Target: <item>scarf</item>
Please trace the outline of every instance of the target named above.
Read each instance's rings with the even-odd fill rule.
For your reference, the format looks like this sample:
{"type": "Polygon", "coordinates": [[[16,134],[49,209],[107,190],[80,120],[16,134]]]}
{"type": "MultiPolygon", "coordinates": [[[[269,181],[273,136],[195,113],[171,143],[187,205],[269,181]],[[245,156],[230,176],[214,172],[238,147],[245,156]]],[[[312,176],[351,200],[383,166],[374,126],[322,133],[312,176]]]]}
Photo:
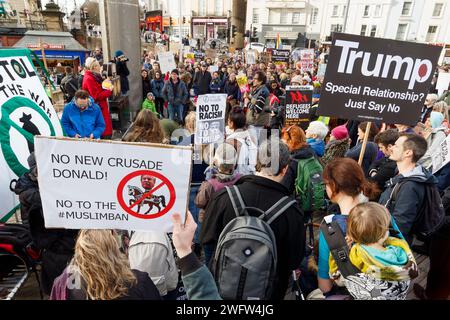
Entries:
{"type": "Polygon", "coordinates": [[[102,75],[98,73],[92,72],[91,70],[91,73],[96,82],[101,84],[103,81],[102,75]]]}
{"type": "MultiPolygon", "coordinates": [[[[418,276],[418,270],[416,262],[412,252],[405,240],[392,237],[390,237],[386,240],[385,245],[389,245],[399,247],[404,250],[408,258],[408,262],[402,266],[397,266],[393,265],[387,266],[383,264],[372,256],[363,248],[361,244],[356,244],[351,248],[349,256],[353,265],[359,269],[362,273],[369,274],[375,278],[386,281],[405,281],[413,279],[418,276]]],[[[338,266],[330,253],[329,264],[330,267],[329,272],[332,279],[339,277],[338,266]]]]}

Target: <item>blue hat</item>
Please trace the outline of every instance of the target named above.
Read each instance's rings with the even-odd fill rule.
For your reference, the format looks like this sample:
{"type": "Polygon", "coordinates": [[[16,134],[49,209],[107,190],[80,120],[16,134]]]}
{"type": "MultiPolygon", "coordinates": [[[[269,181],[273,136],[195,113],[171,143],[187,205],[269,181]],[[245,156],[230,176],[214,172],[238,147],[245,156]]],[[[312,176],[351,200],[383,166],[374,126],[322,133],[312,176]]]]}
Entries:
{"type": "Polygon", "coordinates": [[[445,117],[444,116],[442,113],[436,111],[432,111],[430,115],[430,122],[431,124],[433,129],[435,129],[441,127],[445,117]]]}
{"type": "Polygon", "coordinates": [[[119,50],[118,49],[115,53],[115,57],[118,57],[124,55],[123,51],[119,50]]]}

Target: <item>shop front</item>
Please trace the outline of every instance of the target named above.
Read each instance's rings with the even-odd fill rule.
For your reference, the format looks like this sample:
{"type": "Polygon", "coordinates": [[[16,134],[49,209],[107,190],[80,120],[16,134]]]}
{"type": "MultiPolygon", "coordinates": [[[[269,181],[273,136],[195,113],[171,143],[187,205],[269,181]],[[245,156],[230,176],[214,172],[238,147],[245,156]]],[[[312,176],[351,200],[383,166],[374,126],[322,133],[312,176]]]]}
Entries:
{"type": "Polygon", "coordinates": [[[83,66],[88,55],[89,51],[74,39],[70,33],[66,32],[29,31],[27,31],[24,37],[15,44],[14,47],[23,48],[27,48],[31,50],[42,60],[42,52],[41,47],[43,47],[47,61],[48,70],[53,70],[58,67],[59,68],[67,66],[71,66],[77,73],[78,66],[83,66]]]}
{"type": "Polygon", "coordinates": [[[282,44],[287,45],[294,47],[296,46],[297,39],[301,38],[301,37],[305,32],[307,26],[297,25],[262,25],[262,32],[260,33],[260,37],[259,41],[265,44],[269,47],[275,48],[276,39],[279,34],[282,44]]]}
{"type": "Polygon", "coordinates": [[[194,39],[200,39],[204,41],[211,39],[220,39],[226,42],[227,35],[227,31],[229,28],[229,21],[227,17],[214,18],[204,17],[192,17],[192,34],[194,39]]]}
{"type": "Polygon", "coordinates": [[[159,33],[163,30],[163,19],[162,12],[161,10],[157,10],[155,11],[150,11],[146,13],[145,23],[146,25],[146,29],[147,31],[151,31],[159,33]]]}

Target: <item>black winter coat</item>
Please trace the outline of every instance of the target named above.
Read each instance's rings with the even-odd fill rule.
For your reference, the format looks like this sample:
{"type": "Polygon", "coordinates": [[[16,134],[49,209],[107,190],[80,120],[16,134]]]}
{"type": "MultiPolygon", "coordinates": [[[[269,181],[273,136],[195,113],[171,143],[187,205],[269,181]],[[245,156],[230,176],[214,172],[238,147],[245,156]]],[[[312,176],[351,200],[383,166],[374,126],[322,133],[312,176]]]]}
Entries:
{"type": "Polygon", "coordinates": [[[147,96],[148,93],[153,91],[152,90],[151,83],[149,78],[143,79],[145,78],[142,78],[142,82],[143,96],[143,100],[145,100],[147,96]]]}
{"type": "Polygon", "coordinates": [[[38,184],[34,176],[29,173],[25,173],[18,181],[15,187],[15,193],[18,194],[21,206],[22,215],[27,217],[32,239],[38,249],[42,250],[42,267],[41,278],[43,290],[48,296],[50,294],[54,279],[60,275],[74,254],[74,249],[78,230],[54,229],[46,229],[43,214],[38,184]]]}
{"type": "MultiPolygon", "coordinates": [[[[288,284],[291,271],[298,268],[304,256],[305,242],[305,233],[303,221],[303,213],[299,207],[295,205],[286,210],[283,214],[272,223],[271,227],[276,238],[276,244],[278,256],[277,273],[277,277],[271,299],[278,300],[284,299],[288,284]]],[[[236,183],[240,191],[246,206],[253,207],[266,211],[281,198],[290,194],[287,188],[281,184],[263,177],[252,175],[248,175],[239,179],[236,183]]],[[[202,244],[207,244],[216,245],[221,232],[228,223],[236,216],[226,189],[221,190],[221,191],[214,193],[205,210],[206,219],[203,224],[200,237],[202,244]]]]}
{"type": "Polygon", "coordinates": [[[212,80],[212,77],[210,72],[206,71],[203,73],[200,71],[195,73],[193,81],[195,90],[196,91],[196,95],[201,95],[205,94],[210,93],[210,84],[212,80]]]}
{"type": "Polygon", "coordinates": [[[129,84],[128,77],[130,74],[129,70],[127,66],[126,62],[118,60],[116,62],[116,72],[120,77],[121,88],[121,92],[124,94],[128,92],[130,88],[129,89],[129,84]]]}
{"type": "Polygon", "coordinates": [[[291,152],[291,160],[287,171],[281,183],[288,189],[290,194],[293,194],[295,191],[295,181],[297,177],[298,173],[298,160],[303,159],[307,159],[315,156],[315,153],[309,145],[305,147],[291,152]]]}
{"type": "Polygon", "coordinates": [[[384,157],[376,161],[369,167],[368,180],[377,183],[379,189],[383,191],[385,189],[385,185],[388,180],[392,178],[396,175],[397,167],[396,162],[386,157],[384,157]]]}
{"type": "Polygon", "coordinates": [[[409,173],[406,177],[400,174],[389,180],[386,185],[386,190],[381,194],[379,204],[386,205],[394,188],[397,183],[405,181],[400,187],[395,201],[392,201],[388,208],[391,214],[395,219],[396,223],[406,240],[411,244],[412,238],[412,227],[417,215],[423,204],[425,193],[425,184],[437,184],[437,179],[426,170],[419,166],[417,166],[414,171],[409,173]]]}

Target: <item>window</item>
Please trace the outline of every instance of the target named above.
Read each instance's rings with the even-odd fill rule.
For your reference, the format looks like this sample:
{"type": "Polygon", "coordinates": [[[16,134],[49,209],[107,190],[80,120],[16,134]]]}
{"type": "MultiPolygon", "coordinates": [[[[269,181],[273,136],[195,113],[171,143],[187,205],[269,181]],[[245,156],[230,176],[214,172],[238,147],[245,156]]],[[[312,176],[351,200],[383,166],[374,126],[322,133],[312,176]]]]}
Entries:
{"type": "Polygon", "coordinates": [[[411,14],[412,2],[408,1],[405,1],[403,5],[402,12],[402,13],[400,14],[409,16],[411,14]]]}
{"type": "Polygon", "coordinates": [[[395,39],[398,40],[405,40],[406,36],[407,24],[399,24],[398,27],[396,37],[395,39]]]}
{"type": "Polygon", "coordinates": [[[370,16],[369,15],[370,7],[371,6],[367,5],[364,7],[364,12],[363,16],[366,17],[370,16]]]}
{"type": "Polygon", "coordinates": [[[278,18],[279,11],[275,10],[270,10],[269,13],[269,24],[278,24],[279,22],[279,16],[278,18]]]}
{"type": "Polygon", "coordinates": [[[206,0],[199,0],[199,16],[206,16],[206,0]]]}
{"type": "Polygon", "coordinates": [[[338,16],[338,11],[339,7],[338,5],[334,5],[333,7],[332,16],[338,16]]]}
{"type": "Polygon", "coordinates": [[[259,23],[259,9],[257,8],[253,8],[253,12],[252,23],[259,23]]]}
{"type": "Polygon", "coordinates": [[[343,7],[342,13],[342,17],[345,17],[346,13],[347,7],[345,4],[343,7]]]}
{"type": "Polygon", "coordinates": [[[376,36],[377,26],[375,25],[374,24],[371,28],[370,36],[373,37],[375,37],[376,36]]]}
{"type": "Polygon", "coordinates": [[[281,10],[280,19],[280,24],[288,24],[288,12],[285,10],[281,10]]]}
{"type": "Polygon", "coordinates": [[[300,22],[300,12],[293,12],[292,19],[292,23],[295,24],[299,24],[300,22]]]}
{"type": "Polygon", "coordinates": [[[223,14],[223,0],[215,0],[215,15],[218,16],[222,16],[223,14]]]}
{"type": "Polygon", "coordinates": [[[366,35],[367,25],[362,25],[361,28],[360,34],[361,36],[365,36],[366,35]]]}
{"type": "Polygon", "coordinates": [[[380,5],[376,5],[375,8],[375,17],[379,17],[381,16],[381,12],[382,6],[380,5]]]}
{"type": "Polygon", "coordinates": [[[436,35],[437,31],[437,26],[429,26],[425,40],[425,42],[434,42],[435,40],[436,35]]]}
{"type": "Polygon", "coordinates": [[[313,25],[317,23],[318,12],[318,8],[313,8],[311,14],[310,24],[314,24],[313,25]]]}
{"type": "Polygon", "coordinates": [[[343,28],[343,25],[337,24],[332,24],[331,27],[331,32],[342,32],[343,28]]]}
{"type": "Polygon", "coordinates": [[[433,10],[433,15],[431,16],[436,17],[440,17],[442,12],[443,4],[444,3],[436,3],[433,10]]]}

